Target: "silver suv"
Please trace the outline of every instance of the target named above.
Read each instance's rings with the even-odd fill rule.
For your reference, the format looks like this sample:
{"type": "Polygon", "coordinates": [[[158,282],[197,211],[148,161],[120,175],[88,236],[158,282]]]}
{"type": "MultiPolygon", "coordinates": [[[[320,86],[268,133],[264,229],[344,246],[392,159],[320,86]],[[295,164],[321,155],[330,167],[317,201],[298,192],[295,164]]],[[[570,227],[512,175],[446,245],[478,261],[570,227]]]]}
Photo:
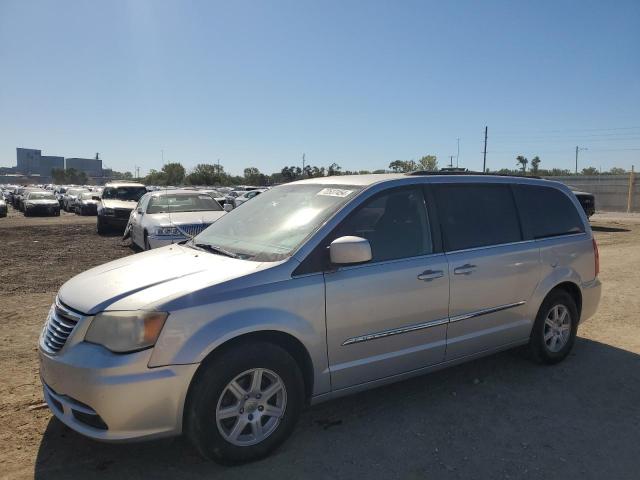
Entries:
{"type": "Polygon", "coordinates": [[[276,187],[220,219],[190,241],[120,259],[78,275],[62,286],[48,316],[39,344],[45,398],[54,414],[72,429],[98,440],[116,441],[186,434],[203,455],[224,462],[249,461],[266,455],[289,436],[303,406],[396,381],[525,344],[533,360],[551,365],[565,358],[573,346],[579,322],[593,315],[600,300],[598,252],[588,221],[575,196],[562,184],[544,180],[478,175],[395,175],[319,177],[276,187]]]}

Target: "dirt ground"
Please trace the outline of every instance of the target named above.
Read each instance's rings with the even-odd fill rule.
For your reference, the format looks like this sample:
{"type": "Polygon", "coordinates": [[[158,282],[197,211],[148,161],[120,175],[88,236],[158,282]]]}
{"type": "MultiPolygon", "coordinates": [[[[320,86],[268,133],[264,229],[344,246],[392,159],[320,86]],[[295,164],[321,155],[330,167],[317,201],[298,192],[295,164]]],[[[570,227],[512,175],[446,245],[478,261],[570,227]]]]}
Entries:
{"type": "Polygon", "coordinates": [[[293,437],[271,457],[253,464],[228,469],[200,459],[183,438],[127,445],[110,445],[94,442],[67,429],[42,406],[43,399],[38,375],[36,343],[47,312],[61,283],[82,270],[133,253],[117,236],[101,237],[95,233],[95,218],[64,214],[57,218],[25,218],[14,212],[0,221],[0,478],[216,478],[245,479],[422,478],[639,479],[640,461],[640,215],[598,214],[592,218],[600,248],[603,297],[598,314],[581,326],[574,351],[566,361],[552,368],[535,365],[511,351],[411,380],[309,408],[303,414],[293,437]]]}

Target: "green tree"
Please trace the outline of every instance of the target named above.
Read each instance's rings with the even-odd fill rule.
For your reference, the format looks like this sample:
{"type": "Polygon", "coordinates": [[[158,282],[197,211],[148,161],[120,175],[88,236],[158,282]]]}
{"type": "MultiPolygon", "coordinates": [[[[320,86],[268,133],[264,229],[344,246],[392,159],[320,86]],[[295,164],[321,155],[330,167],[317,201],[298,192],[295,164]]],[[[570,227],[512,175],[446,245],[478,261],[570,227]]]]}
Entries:
{"type": "Polygon", "coordinates": [[[421,158],[418,163],[421,170],[430,171],[438,171],[438,166],[437,157],[434,155],[426,155],[421,158]]]}
{"type": "Polygon", "coordinates": [[[51,172],[54,184],[59,184],[57,185],[65,184],[66,182],[66,176],[65,171],[64,169],[60,169],[54,168],[51,172]]]}
{"type": "Polygon", "coordinates": [[[331,176],[340,175],[340,171],[343,169],[338,164],[334,162],[328,167],[327,172],[328,176],[331,176]]]}
{"type": "Polygon", "coordinates": [[[609,171],[608,173],[612,175],[622,175],[627,173],[627,172],[624,168],[616,167],[612,167],[609,171]]]}
{"type": "Polygon", "coordinates": [[[539,169],[539,165],[541,161],[539,157],[540,156],[536,156],[532,158],[531,163],[531,172],[536,175],[538,174],[539,169]]]}
{"type": "Polygon", "coordinates": [[[401,160],[393,160],[389,165],[389,169],[390,169],[395,172],[400,172],[404,171],[405,166],[405,162],[401,160]]]}
{"type": "Polygon", "coordinates": [[[163,166],[162,170],[163,174],[164,172],[166,185],[182,185],[184,181],[186,172],[184,167],[180,163],[174,162],[172,163],[168,163],[163,166]]]}
{"type": "Polygon", "coordinates": [[[598,175],[598,169],[597,169],[594,167],[590,166],[582,169],[582,175],[598,175]]]}
{"type": "Polygon", "coordinates": [[[525,173],[526,173],[526,168],[528,163],[528,159],[525,157],[521,155],[519,155],[516,159],[517,163],[521,165],[522,172],[525,173]]]}

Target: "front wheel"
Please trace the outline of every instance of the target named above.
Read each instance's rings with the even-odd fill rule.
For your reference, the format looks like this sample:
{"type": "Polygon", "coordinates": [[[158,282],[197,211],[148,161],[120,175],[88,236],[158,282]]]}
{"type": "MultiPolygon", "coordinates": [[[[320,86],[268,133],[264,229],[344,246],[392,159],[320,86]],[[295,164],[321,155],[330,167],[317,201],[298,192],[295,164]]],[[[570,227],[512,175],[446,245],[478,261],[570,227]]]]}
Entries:
{"type": "Polygon", "coordinates": [[[294,429],[304,400],[304,387],[301,373],[295,360],[283,348],[270,343],[253,342],[242,344],[225,352],[201,368],[191,388],[188,408],[185,418],[187,435],[199,452],[205,457],[224,464],[249,462],[266,456],[287,439],[294,429]]]}
{"type": "Polygon", "coordinates": [[[560,362],[569,354],[575,342],[579,319],[578,311],[574,300],[565,290],[557,290],[551,292],[543,302],[537,315],[532,331],[529,344],[529,350],[533,359],[540,363],[553,364],[560,362]]]}

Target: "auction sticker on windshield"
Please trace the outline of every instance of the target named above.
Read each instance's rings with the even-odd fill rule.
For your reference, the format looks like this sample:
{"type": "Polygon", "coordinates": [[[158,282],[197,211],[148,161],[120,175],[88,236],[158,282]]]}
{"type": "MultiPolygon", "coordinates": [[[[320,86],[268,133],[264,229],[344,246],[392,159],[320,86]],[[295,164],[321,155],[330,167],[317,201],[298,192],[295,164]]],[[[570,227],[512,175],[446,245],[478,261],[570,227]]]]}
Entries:
{"type": "Polygon", "coordinates": [[[338,197],[346,197],[354,191],[352,190],[341,189],[331,188],[324,188],[317,193],[317,195],[329,196],[338,197]]]}

